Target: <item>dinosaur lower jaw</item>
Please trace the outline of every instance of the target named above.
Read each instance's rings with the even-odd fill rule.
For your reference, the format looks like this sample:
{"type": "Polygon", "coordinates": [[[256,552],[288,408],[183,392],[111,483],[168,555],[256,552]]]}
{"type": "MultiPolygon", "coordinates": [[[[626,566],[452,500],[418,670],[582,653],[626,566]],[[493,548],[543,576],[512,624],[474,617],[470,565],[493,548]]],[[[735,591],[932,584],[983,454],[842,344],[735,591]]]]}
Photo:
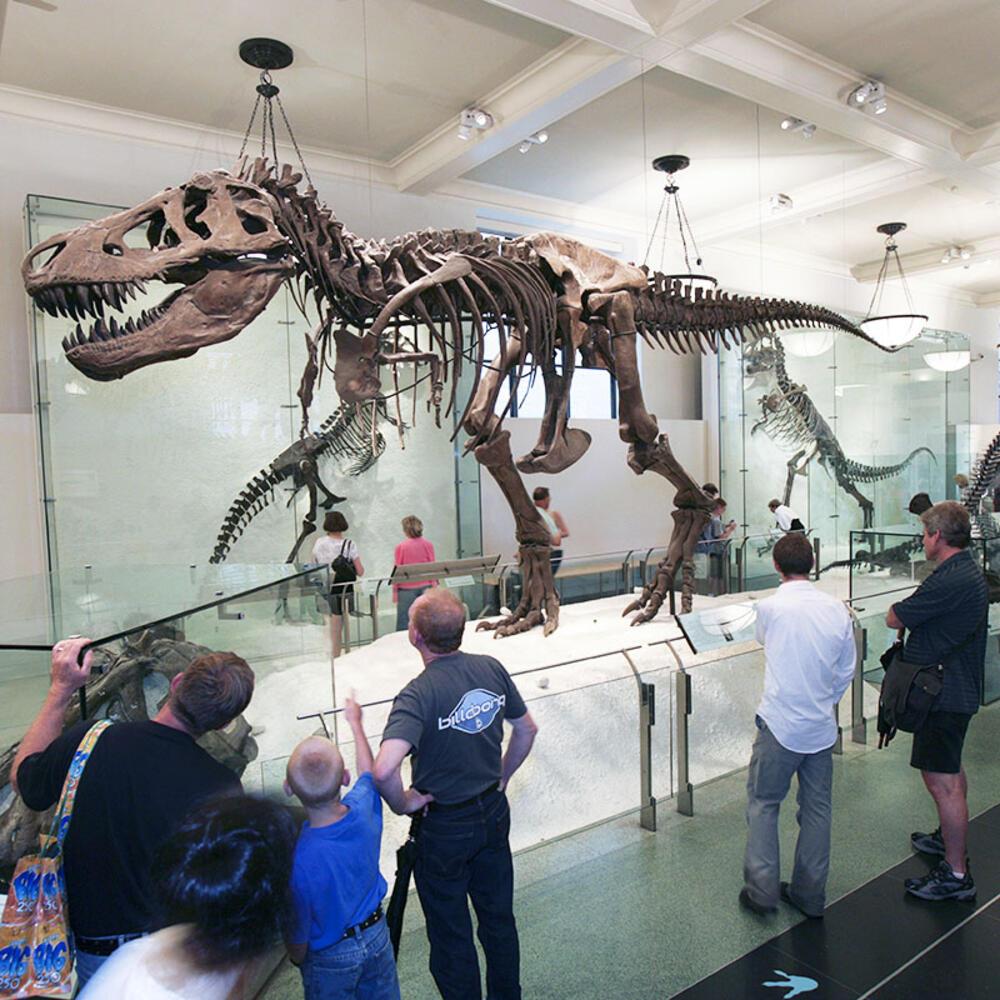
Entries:
{"type": "Polygon", "coordinates": [[[285,271],[260,268],[253,271],[211,271],[200,280],[173,293],[159,305],[119,325],[113,318],[106,324],[102,317],[86,332],[79,326],[63,343],[68,361],[90,379],[105,381],[120,378],[141,367],[190,356],[201,348],[228,340],[236,336],[262,312],[285,278],[285,271]]]}

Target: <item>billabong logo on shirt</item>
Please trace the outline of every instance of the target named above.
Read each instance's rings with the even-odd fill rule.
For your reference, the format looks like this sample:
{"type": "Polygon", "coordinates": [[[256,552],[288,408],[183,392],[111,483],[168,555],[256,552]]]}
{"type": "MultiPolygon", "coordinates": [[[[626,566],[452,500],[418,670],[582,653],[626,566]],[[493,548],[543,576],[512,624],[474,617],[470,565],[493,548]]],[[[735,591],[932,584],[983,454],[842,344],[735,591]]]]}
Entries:
{"type": "Polygon", "coordinates": [[[489,728],[505,704],[505,695],[492,693],[484,689],[474,689],[465,694],[447,718],[438,718],[438,730],[454,729],[470,734],[475,734],[489,728]]]}

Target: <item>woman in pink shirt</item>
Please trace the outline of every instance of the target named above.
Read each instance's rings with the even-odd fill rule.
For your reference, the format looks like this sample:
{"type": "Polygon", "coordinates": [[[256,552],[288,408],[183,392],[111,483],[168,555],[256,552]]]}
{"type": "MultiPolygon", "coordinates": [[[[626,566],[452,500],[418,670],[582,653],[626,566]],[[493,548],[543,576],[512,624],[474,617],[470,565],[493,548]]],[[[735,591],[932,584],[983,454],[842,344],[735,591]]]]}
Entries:
{"type": "MultiPolygon", "coordinates": [[[[402,527],[406,538],[396,546],[394,560],[396,566],[403,566],[416,563],[435,562],[434,546],[422,536],[423,525],[420,519],[412,515],[402,519],[402,527]]],[[[413,602],[430,587],[436,586],[436,581],[424,580],[393,585],[393,599],[397,606],[396,631],[408,629],[408,619],[409,609],[413,602]]]]}

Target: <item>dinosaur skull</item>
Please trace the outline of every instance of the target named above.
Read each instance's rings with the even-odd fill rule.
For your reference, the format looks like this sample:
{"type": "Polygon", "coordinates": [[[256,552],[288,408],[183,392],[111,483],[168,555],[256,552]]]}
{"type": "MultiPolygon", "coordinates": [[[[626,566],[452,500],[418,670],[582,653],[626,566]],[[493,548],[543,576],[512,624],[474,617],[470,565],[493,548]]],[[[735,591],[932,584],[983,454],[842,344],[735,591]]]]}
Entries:
{"type": "Polygon", "coordinates": [[[293,268],[288,243],[275,224],[275,210],[270,196],[259,187],[220,170],[197,174],[180,188],[167,188],[143,204],[51,238],[31,249],[21,267],[26,291],[44,311],[82,321],[62,343],[69,361],[83,373],[99,381],[119,378],[142,366],[190,355],[202,347],[232,338],[259,315],[293,268]],[[150,279],[181,286],[157,306],[126,319],[124,307],[150,279]]]}

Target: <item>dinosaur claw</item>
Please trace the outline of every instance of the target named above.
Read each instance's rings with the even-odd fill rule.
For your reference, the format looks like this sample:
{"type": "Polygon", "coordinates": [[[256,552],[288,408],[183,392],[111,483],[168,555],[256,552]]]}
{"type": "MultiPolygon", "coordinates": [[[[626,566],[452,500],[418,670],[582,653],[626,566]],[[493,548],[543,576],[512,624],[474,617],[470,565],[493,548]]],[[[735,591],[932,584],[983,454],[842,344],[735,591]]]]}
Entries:
{"type": "Polygon", "coordinates": [[[639,610],[643,607],[643,603],[637,599],[629,603],[622,613],[622,617],[625,617],[631,613],[639,610]]]}

